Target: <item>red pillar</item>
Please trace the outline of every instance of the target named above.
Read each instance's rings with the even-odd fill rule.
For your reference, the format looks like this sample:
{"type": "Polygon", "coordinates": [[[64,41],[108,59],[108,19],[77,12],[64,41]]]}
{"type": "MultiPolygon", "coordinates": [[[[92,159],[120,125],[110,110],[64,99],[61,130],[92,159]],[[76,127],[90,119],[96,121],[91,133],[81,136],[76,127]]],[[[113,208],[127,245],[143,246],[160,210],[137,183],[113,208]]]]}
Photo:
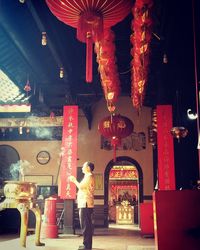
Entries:
{"type": "Polygon", "coordinates": [[[172,106],[170,105],[158,105],[157,108],[157,133],[158,155],[158,189],[161,190],[175,190],[176,188],[175,174],[174,157],[174,149],[173,138],[170,132],[172,127],[173,127],[172,112],[172,106]]]}

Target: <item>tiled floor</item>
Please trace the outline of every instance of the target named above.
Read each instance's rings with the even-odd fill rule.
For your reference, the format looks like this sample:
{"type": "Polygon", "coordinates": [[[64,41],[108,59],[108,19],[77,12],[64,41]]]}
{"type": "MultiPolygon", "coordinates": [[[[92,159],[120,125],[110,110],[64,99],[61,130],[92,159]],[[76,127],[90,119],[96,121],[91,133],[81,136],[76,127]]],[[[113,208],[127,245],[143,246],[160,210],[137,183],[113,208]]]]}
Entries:
{"type": "MultiPolygon", "coordinates": [[[[147,238],[141,237],[140,231],[137,227],[125,229],[126,228],[117,228],[114,226],[110,228],[95,229],[93,240],[93,250],[155,250],[154,243],[154,238],[147,238]]],[[[76,235],[71,235],[59,234],[59,237],[55,239],[51,239],[41,238],[41,241],[46,245],[43,247],[36,247],[34,244],[34,235],[27,236],[27,245],[26,249],[31,250],[74,250],[78,249],[78,245],[82,245],[82,236],[79,235],[77,230],[76,235]]],[[[4,250],[9,250],[13,249],[19,250],[24,249],[20,244],[18,236],[14,235],[0,235],[0,249],[4,250]]]]}

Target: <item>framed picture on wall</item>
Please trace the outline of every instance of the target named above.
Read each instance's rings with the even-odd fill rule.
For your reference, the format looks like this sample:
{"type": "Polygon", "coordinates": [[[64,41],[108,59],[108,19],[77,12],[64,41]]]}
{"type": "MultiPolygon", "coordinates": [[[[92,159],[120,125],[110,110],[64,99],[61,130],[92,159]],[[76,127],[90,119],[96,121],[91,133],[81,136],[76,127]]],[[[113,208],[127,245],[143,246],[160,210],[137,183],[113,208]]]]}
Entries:
{"type": "Polygon", "coordinates": [[[94,175],[95,181],[95,190],[103,190],[103,174],[99,173],[95,173],[94,175]]]}

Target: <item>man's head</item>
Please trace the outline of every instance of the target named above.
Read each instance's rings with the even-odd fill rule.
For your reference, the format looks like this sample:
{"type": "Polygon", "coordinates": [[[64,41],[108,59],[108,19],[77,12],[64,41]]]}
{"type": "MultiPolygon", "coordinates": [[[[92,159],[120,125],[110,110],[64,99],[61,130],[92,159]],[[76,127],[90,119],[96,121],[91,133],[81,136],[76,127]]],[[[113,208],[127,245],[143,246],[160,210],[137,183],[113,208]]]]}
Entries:
{"type": "Polygon", "coordinates": [[[83,164],[82,171],[84,174],[86,173],[89,173],[93,171],[94,169],[94,164],[90,162],[86,162],[83,164]]]}

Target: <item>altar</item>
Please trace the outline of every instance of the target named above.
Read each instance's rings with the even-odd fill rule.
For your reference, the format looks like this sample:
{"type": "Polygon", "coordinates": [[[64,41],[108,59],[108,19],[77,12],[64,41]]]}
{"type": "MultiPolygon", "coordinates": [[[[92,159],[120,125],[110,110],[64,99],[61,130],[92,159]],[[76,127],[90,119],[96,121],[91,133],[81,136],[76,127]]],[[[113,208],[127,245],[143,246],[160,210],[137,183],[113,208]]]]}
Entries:
{"type": "Polygon", "coordinates": [[[119,224],[134,224],[134,207],[124,201],[124,202],[121,203],[121,205],[117,205],[116,208],[116,223],[119,224]]]}

